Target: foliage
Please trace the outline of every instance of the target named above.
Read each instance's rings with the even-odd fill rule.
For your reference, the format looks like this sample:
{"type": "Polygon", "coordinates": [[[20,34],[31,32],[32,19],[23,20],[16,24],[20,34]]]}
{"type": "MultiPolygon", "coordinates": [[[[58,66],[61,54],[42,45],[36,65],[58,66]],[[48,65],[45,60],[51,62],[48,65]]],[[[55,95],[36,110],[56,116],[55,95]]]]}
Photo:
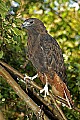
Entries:
{"type": "MultiPolygon", "coordinates": [[[[23,18],[35,17],[38,18],[44,22],[47,29],[50,34],[57,40],[60,45],[62,49],[65,63],[67,70],[68,82],[68,86],[77,107],[80,107],[80,62],[79,58],[80,54],[80,26],[79,28],[80,22],[80,7],[79,9],[80,3],[75,1],[69,0],[71,1],[65,0],[39,0],[26,0],[28,1],[22,0],[17,0],[15,1],[19,4],[18,5],[17,7],[11,6],[11,4],[9,0],[0,0],[0,59],[1,59],[9,64],[18,70],[23,73],[27,73],[31,76],[35,74],[35,70],[29,62],[26,67],[27,68],[22,68],[23,62],[24,64],[27,58],[26,56],[27,46],[27,36],[26,32],[20,29],[23,22],[23,18]],[[74,3],[76,3],[77,7],[76,7],[74,3]]],[[[7,106],[5,116],[9,116],[6,119],[17,119],[21,120],[25,119],[26,111],[25,103],[22,102],[11,88],[5,81],[4,79],[0,77],[0,94],[1,108],[7,106]],[[14,114],[17,114],[15,118],[14,118],[14,114]],[[24,114],[22,116],[21,112],[22,113],[24,114]]],[[[79,120],[79,113],[68,109],[64,107],[65,108],[62,108],[66,116],[69,120],[79,120]]],[[[28,115],[32,114],[31,110],[28,115]]],[[[31,119],[30,116],[26,119],[31,119]]]]}

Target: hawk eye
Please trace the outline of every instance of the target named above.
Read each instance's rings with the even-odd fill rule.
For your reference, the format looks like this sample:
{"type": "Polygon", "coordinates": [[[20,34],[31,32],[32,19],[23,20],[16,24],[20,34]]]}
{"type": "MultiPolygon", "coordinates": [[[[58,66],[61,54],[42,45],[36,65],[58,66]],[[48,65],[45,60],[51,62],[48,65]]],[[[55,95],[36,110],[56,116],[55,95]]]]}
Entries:
{"type": "Polygon", "coordinates": [[[32,22],[34,21],[30,21],[30,24],[34,23],[32,22]]]}

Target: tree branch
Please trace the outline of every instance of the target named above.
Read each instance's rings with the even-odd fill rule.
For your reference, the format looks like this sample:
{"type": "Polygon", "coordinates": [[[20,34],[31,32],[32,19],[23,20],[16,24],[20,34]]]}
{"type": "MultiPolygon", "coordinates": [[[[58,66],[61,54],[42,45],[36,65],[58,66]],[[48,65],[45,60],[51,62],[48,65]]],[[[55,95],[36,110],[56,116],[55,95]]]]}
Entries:
{"type": "Polygon", "coordinates": [[[5,69],[0,65],[0,75],[6,79],[9,84],[20,98],[25,101],[28,106],[34,111],[34,113],[39,120],[39,116],[40,118],[40,120],[43,120],[44,117],[44,120],[49,120],[47,116],[45,115],[43,111],[42,112],[40,108],[41,107],[38,107],[36,103],[27,95],[15,81],[5,69]],[[42,116],[39,115],[40,111],[41,111],[42,115],[42,116]]]}
{"type": "MultiPolygon", "coordinates": [[[[9,71],[10,69],[10,73],[11,72],[17,76],[18,77],[24,80],[24,76],[19,72],[4,62],[0,60],[0,64],[7,68],[9,71]]],[[[67,101],[64,99],[54,95],[53,93],[53,96],[50,92],[50,95],[54,97],[54,98],[62,103],[63,103],[68,107],[67,101]]],[[[26,79],[27,83],[31,84],[33,87],[38,89],[39,90],[43,89],[35,83],[35,82],[28,79],[26,79]]],[[[80,112],[80,109],[75,106],[73,106],[73,109],[79,112],[80,112]]]]}
{"type": "MultiPolygon", "coordinates": [[[[55,115],[59,120],[61,119],[61,120],[67,120],[62,111],[58,106],[56,102],[56,100],[54,100],[56,97],[54,97],[54,95],[53,96],[52,95],[50,95],[56,107],[57,106],[56,108],[58,108],[57,110],[55,108],[53,108],[53,106],[49,105],[49,103],[48,104],[46,104],[46,101],[44,102],[44,100],[42,98],[40,98],[40,96],[37,96],[37,93],[36,96],[38,97],[38,99],[42,100],[43,103],[45,103],[45,105],[47,105],[50,111],[51,110],[53,114],[55,115]]],[[[4,63],[4,62],[0,61],[1,65],[3,65],[4,67],[7,68],[8,70],[19,77],[19,78],[24,79],[24,76],[16,70],[8,65],[8,64],[4,63]]],[[[42,88],[38,86],[34,81],[31,81],[31,80],[27,80],[27,83],[31,84],[34,87],[38,89],[41,90],[42,88]]],[[[16,83],[13,84],[10,84],[9,80],[7,81],[18,94],[18,90],[15,89],[15,87],[12,86],[15,86],[14,84],[16,83]]],[[[4,74],[3,74],[3,77],[4,77],[4,74]]],[[[6,75],[5,75],[5,78],[6,78],[6,75]]],[[[19,96],[22,96],[19,94],[19,96]]],[[[33,109],[32,110],[35,111],[33,109]]],[[[32,105],[30,106],[31,107],[32,105]]],[[[3,72],[3,73],[5,73],[3,72]]],[[[20,88],[19,89],[20,90],[20,88]]],[[[24,100],[24,98],[23,99],[24,100]]],[[[12,78],[11,78],[12,79],[12,78]]],[[[13,83],[13,82],[12,83],[13,83]]],[[[20,87],[20,86],[19,86],[20,87]]],[[[51,93],[50,93],[51,94],[51,93]]],[[[37,111],[38,111],[38,110],[37,111]]]]}
{"type": "Polygon", "coordinates": [[[5,120],[4,117],[4,116],[1,110],[0,111],[0,120],[5,120]]]}
{"type": "MultiPolygon", "coordinates": [[[[24,80],[24,76],[19,72],[7,64],[3,62],[0,60],[0,64],[4,66],[6,68],[12,73],[23,80],[24,80]]],[[[26,78],[27,83],[31,84],[33,87],[38,89],[39,90],[43,89],[34,82],[34,81],[27,79],[26,78]]],[[[59,98],[57,95],[56,97],[53,93],[53,97],[63,103],[67,105],[67,101],[65,99],[59,98]]],[[[51,94],[51,93],[50,92],[50,94],[51,94]]]]}

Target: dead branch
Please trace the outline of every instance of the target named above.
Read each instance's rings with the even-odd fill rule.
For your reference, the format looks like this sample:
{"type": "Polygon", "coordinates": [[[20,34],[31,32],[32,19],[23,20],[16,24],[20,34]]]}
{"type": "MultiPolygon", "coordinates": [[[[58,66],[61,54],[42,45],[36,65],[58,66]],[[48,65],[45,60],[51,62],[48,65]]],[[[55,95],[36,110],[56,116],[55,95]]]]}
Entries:
{"type": "Polygon", "coordinates": [[[5,120],[4,117],[4,116],[1,110],[0,111],[0,120],[5,120]]]}

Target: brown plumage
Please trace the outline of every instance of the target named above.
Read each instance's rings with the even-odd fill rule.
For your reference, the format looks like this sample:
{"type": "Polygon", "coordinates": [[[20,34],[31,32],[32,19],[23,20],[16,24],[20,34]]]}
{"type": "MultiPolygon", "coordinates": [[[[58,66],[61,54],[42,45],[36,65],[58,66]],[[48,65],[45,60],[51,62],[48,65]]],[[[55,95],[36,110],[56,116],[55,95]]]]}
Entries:
{"type": "Polygon", "coordinates": [[[39,19],[33,18],[28,18],[30,19],[26,19],[24,23],[23,22],[22,27],[26,28],[28,33],[28,56],[32,63],[36,69],[38,73],[38,75],[43,83],[45,84],[47,81],[52,87],[52,89],[55,95],[59,96],[63,98],[67,99],[69,107],[71,107],[72,102],[69,91],[67,88],[66,83],[65,85],[66,81],[66,73],[64,63],[62,52],[62,51],[56,40],[48,34],[48,33],[45,26],[44,25],[39,19]]]}

